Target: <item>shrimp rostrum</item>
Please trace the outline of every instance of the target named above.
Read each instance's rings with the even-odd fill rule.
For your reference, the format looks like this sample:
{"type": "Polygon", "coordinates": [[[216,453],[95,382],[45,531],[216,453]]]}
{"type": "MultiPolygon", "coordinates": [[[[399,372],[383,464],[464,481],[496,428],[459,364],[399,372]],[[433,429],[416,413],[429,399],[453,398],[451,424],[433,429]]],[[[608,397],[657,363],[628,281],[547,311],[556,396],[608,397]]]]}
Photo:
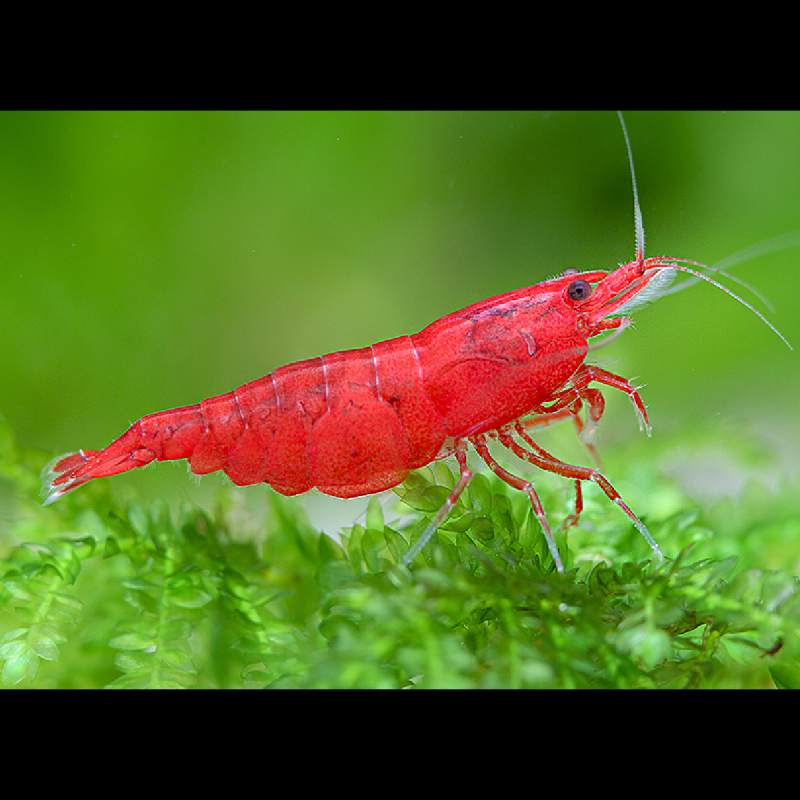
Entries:
{"type": "Polygon", "coordinates": [[[238,486],[266,483],[285,496],[315,490],[344,499],[385,491],[403,482],[412,470],[453,455],[460,466],[460,476],[448,499],[404,559],[409,564],[440,525],[471,479],[466,453],[472,447],[491,470],[511,487],[526,492],[559,572],[563,564],[534,484],[502,467],[488,451],[492,439],[532,465],[575,481],[576,505],[564,525],[575,525],[582,510],[581,483],[591,480],[616,504],[659,555],[658,546],[642,523],[598,469],[569,465],[544,450],[531,438],[531,428],[571,418],[592,452],[591,435],[604,411],[604,399],[597,385],[619,389],[631,399],[641,428],[650,434],[650,425],[640,393],[626,379],[586,362],[590,339],[605,333],[614,336],[630,324],[627,314],[636,306],[661,294],[679,269],[715,283],[688,265],[705,266],[684,259],[644,258],[644,239],[636,198],[637,258],[611,271],[566,271],[559,277],[477,302],[433,322],[418,333],[281,367],[265,377],[198,404],[148,415],[133,424],[122,436],[101,451],[82,450],[56,459],[47,469],[45,504],[96,478],[111,476],[155,461],[187,459],[192,473],[203,475],[221,470],[238,486]]]}

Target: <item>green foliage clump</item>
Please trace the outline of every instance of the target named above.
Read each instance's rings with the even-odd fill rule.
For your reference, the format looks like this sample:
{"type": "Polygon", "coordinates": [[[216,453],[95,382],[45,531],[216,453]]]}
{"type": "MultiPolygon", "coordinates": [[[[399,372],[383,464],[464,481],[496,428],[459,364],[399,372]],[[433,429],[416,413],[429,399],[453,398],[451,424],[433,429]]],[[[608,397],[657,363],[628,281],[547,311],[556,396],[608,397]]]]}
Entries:
{"type": "MultiPolygon", "coordinates": [[[[3,684],[51,687],[543,688],[800,687],[800,584],[792,573],[762,569],[712,554],[717,541],[694,508],[678,507],[660,520],[645,520],[656,538],[676,558],[654,561],[647,545],[612,504],[588,492],[580,526],[558,537],[567,572],[558,574],[525,498],[493,478],[477,475],[445,524],[409,568],[400,561],[449,492],[455,478],[443,463],[415,474],[397,490],[409,519],[388,525],[376,497],[363,520],[335,541],[313,529],[295,501],[275,496],[268,519],[254,520],[234,490],[221,493],[213,514],[184,503],[174,516],[164,501],[119,508],[102,480],[44,509],[37,499],[39,455],[21,452],[0,423],[0,483],[17,504],[0,541],[0,658],[3,684]]],[[[758,534],[752,512],[745,531],[726,530],[721,543],[724,551],[734,537],[758,534]]],[[[548,509],[565,504],[562,496],[541,492],[548,509]]],[[[783,527],[772,520],[775,541],[784,541],[783,527]]]]}

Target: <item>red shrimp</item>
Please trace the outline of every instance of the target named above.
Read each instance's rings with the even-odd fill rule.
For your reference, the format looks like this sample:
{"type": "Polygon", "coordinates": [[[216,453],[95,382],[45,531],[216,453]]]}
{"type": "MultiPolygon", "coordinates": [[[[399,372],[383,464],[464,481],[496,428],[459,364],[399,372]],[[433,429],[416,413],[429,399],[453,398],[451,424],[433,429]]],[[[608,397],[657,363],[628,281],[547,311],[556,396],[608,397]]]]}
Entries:
{"type": "Polygon", "coordinates": [[[628,311],[663,292],[678,270],[691,273],[728,292],[764,319],[741,298],[687,265],[706,266],[686,259],[644,258],[644,236],[628,135],[621,117],[633,180],[637,252],[634,260],[611,271],[578,272],[570,269],[554,279],[485,299],[431,323],[418,333],[277,368],[265,377],[198,404],[144,416],[103,451],[80,450],[57,459],[46,468],[45,505],[95,478],[111,476],[159,460],[187,459],[192,473],[203,475],[221,470],[238,486],[266,483],[282,495],[295,495],[313,490],[345,499],[380,492],[401,484],[412,470],[454,454],[461,476],[446,502],[403,560],[410,564],[447,515],[473,476],[466,463],[469,445],[500,479],[527,494],[558,571],[564,566],[533,483],[506,470],[489,454],[488,441],[495,440],[532,465],[575,481],[576,507],[563,526],[575,525],[582,510],[581,482],[592,481],[620,508],[659,556],[661,552],[647,529],[598,469],[569,465],[545,451],[531,439],[528,429],[570,417],[594,454],[590,439],[603,414],[604,397],[592,383],[615,388],[630,396],[641,428],[650,434],[650,425],[640,393],[624,378],[585,362],[591,338],[610,331],[613,337],[629,325],[628,311]]]}

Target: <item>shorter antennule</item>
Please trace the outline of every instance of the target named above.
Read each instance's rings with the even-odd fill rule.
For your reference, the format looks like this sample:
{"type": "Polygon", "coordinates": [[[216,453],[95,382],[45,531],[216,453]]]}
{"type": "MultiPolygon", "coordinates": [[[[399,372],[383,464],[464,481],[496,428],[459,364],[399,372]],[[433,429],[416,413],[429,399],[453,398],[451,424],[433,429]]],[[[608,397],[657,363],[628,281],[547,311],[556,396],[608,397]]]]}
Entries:
{"type": "MultiPolygon", "coordinates": [[[[779,330],[760,312],[745,300],[724,285],[697,270],[685,265],[689,264],[721,274],[726,277],[737,280],[723,271],[693,260],[678,258],[662,258],[654,257],[645,261],[647,268],[658,267],[676,270],[690,274],[724,291],[757,316],[763,322],[793,351],[792,346],[779,330]]],[[[676,287],[672,287],[663,294],[674,292],[676,287]]]]}

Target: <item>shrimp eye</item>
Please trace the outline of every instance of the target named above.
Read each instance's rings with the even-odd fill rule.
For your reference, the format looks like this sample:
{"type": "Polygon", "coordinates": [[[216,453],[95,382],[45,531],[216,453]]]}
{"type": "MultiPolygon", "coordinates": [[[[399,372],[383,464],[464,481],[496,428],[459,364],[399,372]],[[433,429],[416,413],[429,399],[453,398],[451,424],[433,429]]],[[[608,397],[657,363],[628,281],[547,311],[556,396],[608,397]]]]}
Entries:
{"type": "Polygon", "coordinates": [[[570,299],[577,302],[585,300],[591,295],[592,288],[588,281],[582,279],[578,279],[570,283],[567,289],[567,294],[570,299]]]}

